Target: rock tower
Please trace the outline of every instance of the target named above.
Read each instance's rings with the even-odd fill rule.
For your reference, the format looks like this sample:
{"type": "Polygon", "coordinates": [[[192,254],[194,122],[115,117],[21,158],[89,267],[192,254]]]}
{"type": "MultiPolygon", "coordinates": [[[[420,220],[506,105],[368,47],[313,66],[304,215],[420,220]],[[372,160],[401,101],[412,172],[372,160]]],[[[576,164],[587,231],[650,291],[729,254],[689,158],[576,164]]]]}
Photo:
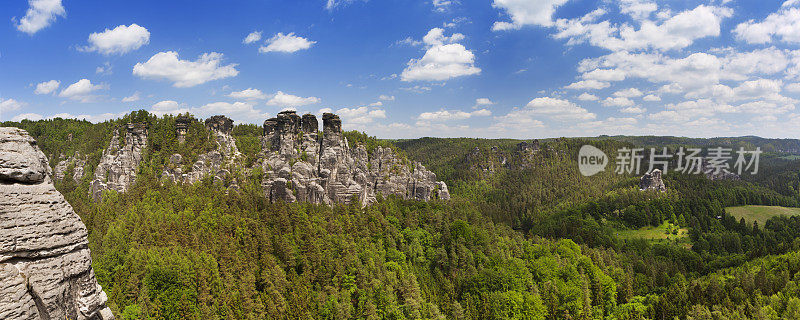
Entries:
{"type": "Polygon", "coordinates": [[[70,205],[53,185],[47,159],[27,132],[16,128],[0,128],[0,319],[113,319],[112,313],[106,306],[107,297],[96,280],[92,269],[86,228],[70,205]]]}

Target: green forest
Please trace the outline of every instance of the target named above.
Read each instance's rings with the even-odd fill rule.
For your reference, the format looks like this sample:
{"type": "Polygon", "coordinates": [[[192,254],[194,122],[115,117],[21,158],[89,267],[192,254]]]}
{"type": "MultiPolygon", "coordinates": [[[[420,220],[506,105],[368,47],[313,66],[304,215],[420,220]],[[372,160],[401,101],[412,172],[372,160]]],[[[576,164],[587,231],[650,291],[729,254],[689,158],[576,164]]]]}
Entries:
{"type": "MultiPolygon", "coordinates": [[[[58,180],[56,185],[88,227],[94,273],[108,296],[111,309],[119,319],[708,319],[800,319],[800,216],[775,216],[762,224],[734,218],[725,208],[749,205],[800,207],[800,160],[790,155],[799,142],[754,138],[694,139],[671,137],[606,137],[539,139],[535,150],[519,149],[520,140],[455,138],[445,139],[382,140],[357,132],[345,132],[350,146],[389,147],[411,160],[420,161],[448,185],[452,199],[421,202],[380,195],[375,204],[323,205],[304,203],[269,203],[261,184],[264,173],[253,165],[261,152],[261,127],[237,124],[232,131],[244,160],[229,178],[238,181],[238,190],[227,190],[211,177],[192,185],[175,184],[160,177],[172,154],[180,153],[188,167],[201,153],[213,148],[209,134],[200,121],[193,121],[182,145],[175,139],[175,118],[138,111],[116,120],[99,123],[62,119],[0,123],[28,130],[53,164],[77,152],[87,157],[84,178],[58,180]],[[639,190],[639,175],[605,171],[587,178],[577,171],[578,148],[588,143],[610,154],[622,147],[735,146],[758,147],[764,150],[758,175],[743,175],[741,180],[709,180],[705,176],[669,172],[663,177],[667,192],[639,190]],[[89,197],[89,186],[95,169],[116,128],[131,121],[148,124],[148,144],[134,184],[126,193],[108,192],[96,203],[89,197]],[[659,240],[633,237],[639,229],[674,234],[659,240]]],[[[75,167],[69,166],[66,176],[71,177],[75,167]]]]}

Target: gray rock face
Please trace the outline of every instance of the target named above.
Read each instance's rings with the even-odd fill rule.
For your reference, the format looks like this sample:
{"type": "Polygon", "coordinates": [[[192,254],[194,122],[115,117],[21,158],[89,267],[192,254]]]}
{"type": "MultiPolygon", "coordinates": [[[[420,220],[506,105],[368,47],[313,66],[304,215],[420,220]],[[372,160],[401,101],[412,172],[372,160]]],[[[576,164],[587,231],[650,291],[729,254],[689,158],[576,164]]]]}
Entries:
{"type": "Polygon", "coordinates": [[[651,190],[666,191],[666,188],[662,179],[662,173],[660,169],[655,169],[648,173],[644,174],[641,178],[639,184],[640,190],[651,190]]]}
{"type": "Polygon", "coordinates": [[[63,159],[57,163],[53,170],[53,176],[55,180],[59,181],[64,179],[66,174],[67,169],[72,165],[73,167],[73,174],[71,178],[75,181],[80,181],[83,177],[84,173],[84,169],[86,165],[86,159],[78,153],[77,153],[64,159],[62,154],[63,159]]]}
{"type": "Polygon", "coordinates": [[[534,152],[539,151],[540,147],[538,139],[535,139],[530,142],[524,141],[520,143],[517,144],[515,150],[518,152],[534,152]]]}
{"type": "Polygon", "coordinates": [[[14,128],[0,128],[0,220],[0,293],[0,319],[113,319],[111,312],[105,305],[107,297],[96,280],[92,269],[86,229],[77,215],[59,192],[53,186],[46,158],[26,131],[14,128]]]}
{"type": "Polygon", "coordinates": [[[41,151],[37,152],[31,152],[31,148],[38,148],[34,139],[23,130],[14,128],[0,128],[0,163],[0,181],[14,181],[20,183],[38,183],[43,181],[50,173],[50,169],[45,156],[41,151]]]}
{"type": "Polygon", "coordinates": [[[323,115],[323,134],[321,139],[318,134],[318,123],[314,115],[308,114],[300,117],[293,111],[280,112],[279,116],[264,121],[262,142],[264,149],[262,166],[266,174],[263,183],[266,196],[273,202],[281,201],[286,202],[303,201],[315,203],[349,203],[355,199],[366,205],[375,201],[378,194],[399,196],[406,199],[414,199],[426,201],[436,198],[449,199],[450,195],[445,182],[437,182],[435,174],[425,169],[419,162],[411,163],[400,157],[390,148],[377,147],[370,153],[362,146],[350,147],[341,130],[341,121],[337,115],[329,113],[323,115]]]}
{"type": "Polygon", "coordinates": [[[124,192],[134,183],[138,166],[143,158],[143,152],[147,145],[147,128],[145,124],[135,123],[129,123],[123,128],[124,132],[124,144],[120,143],[119,129],[115,131],[115,135],[111,140],[109,147],[104,151],[100,162],[95,171],[94,179],[91,184],[90,193],[94,200],[98,200],[101,197],[104,190],[114,190],[118,192],[124,192]]]}
{"type": "Polygon", "coordinates": [[[493,146],[488,150],[483,150],[476,146],[472,151],[465,155],[465,163],[468,167],[483,176],[491,176],[501,169],[520,170],[530,168],[534,165],[534,157],[541,149],[540,145],[538,140],[534,139],[529,142],[525,141],[519,143],[511,150],[504,150],[497,146],[493,146]]]}
{"type": "Polygon", "coordinates": [[[221,115],[217,115],[206,120],[205,124],[211,138],[215,144],[214,150],[200,155],[189,172],[183,173],[180,165],[183,160],[181,154],[175,154],[170,157],[171,168],[166,168],[162,175],[176,183],[195,183],[207,176],[214,176],[217,181],[223,180],[230,174],[226,168],[233,165],[235,160],[241,155],[236,146],[235,139],[231,134],[233,126],[233,120],[221,115]]]}

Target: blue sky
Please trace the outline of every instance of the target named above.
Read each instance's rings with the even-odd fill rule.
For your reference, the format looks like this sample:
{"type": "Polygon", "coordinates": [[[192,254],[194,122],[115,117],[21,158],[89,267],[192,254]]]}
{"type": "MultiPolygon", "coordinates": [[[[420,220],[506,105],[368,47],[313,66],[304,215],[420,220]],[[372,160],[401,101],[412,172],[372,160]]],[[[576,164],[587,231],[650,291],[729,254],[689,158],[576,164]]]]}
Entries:
{"type": "Polygon", "coordinates": [[[644,135],[800,137],[800,110],[796,109],[800,93],[800,0],[758,2],[754,1],[545,0],[427,1],[335,0],[297,1],[141,1],[8,0],[0,3],[0,63],[0,120],[69,117],[100,121],[142,108],[157,113],[191,112],[201,118],[224,113],[238,122],[258,123],[286,108],[318,114],[332,110],[343,118],[344,126],[384,138],[408,138],[425,136],[534,138],[610,134],[644,135]]]}

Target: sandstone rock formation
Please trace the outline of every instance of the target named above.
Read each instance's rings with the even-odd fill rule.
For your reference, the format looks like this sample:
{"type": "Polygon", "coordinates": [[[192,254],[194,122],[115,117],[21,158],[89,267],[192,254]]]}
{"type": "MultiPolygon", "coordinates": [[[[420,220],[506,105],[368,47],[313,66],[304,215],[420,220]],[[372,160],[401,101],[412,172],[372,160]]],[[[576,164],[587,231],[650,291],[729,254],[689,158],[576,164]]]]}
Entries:
{"type": "Polygon", "coordinates": [[[533,165],[533,158],[540,150],[539,140],[533,140],[529,142],[525,141],[518,143],[511,151],[505,151],[497,146],[492,146],[491,149],[485,151],[478,147],[476,147],[469,153],[465,157],[465,162],[468,168],[478,172],[483,175],[491,176],[498,170],[502,168],[513,170],[519,170],[528,168],[533,165]]]}
{"type": "Polygon", "coordinates": [[[539,142],[538,139],[535,139],[530,142],[524,141],[522,142],[517,144],[515,148],[516,152],[525,153],[533,153],[537,152],[540,148],[539,142]]]}
{"type": "Polygon", "coordinates": [[[191,121],[189,117],[181,115],[180,115],[175,119],[176,123],[176,135],[180,144],[185,142],[185,138],[188,132],[189,125],[191,121]]]}
{"type": "Polygon", "coordinates": [[[101,197],[104,190],[114,190],[118,192],[125,192],[135,181],[138,166],[143,157],[143,152],[147,145],[147,128],[145,124],[137,123],[129,123],[124,128],[124,141],[120,143],[120,129],[116,130],[108,148],[104,150],[103,155],[99,164],[95,171],[94,179],[91,184],[90,195],[95,201],[101,197]]]}
{"type": "MultiPolygon", "coordinates": [[[[229,174],[229,170],[226,168],[235,164],[234,161],[241,155],[236,146],[235,139],[231,134],[233,127],[233,120],[221,115],[216,115],[206,120],[205,125],[215,146],[213,150],[200,155],[189,172],[183,173],[180,165],[184,158],[179,154],[175,154],[170,157],[171,168],[166,168],[162,175],[176,183],[195,183],[207,176],[214,176],[216,180],[224,180],[229,174]]],[[[177,129],[180,134],[181,129],[181,125],[177,129]]],[[[185,125],[188,126],[188,119],[185,125]]]]}
{"type": "Polygon", "coordinates": [[[329,113],[323,114],[323,133],[319,136],[316,116],[309,114],[300,117],[293,111],[283,111],[275,118],[267,119],[263,125],[262,147],[264,151],[262,164],[265,175],[263,186],[267,197],[273,202],[281,201],[285,202],[304,201],[315,203],[349,203],[355,199],[366,205],[375,201],[378,194],[399,196],[403,198],[427,201],[434,198],[449,199],[449,192],[444,182],[437,182],[435,174],[427,170],[418,162],[410,163],[389,148],[377,147],[370,154],[364,146],[350,147],[342,132],[341,121],[337,115],[329,113]]]}
{"type": "Polygon", "coordinates": [[[61,155],[62,160],[57,163],[53,171],[53,176],[55,180],[63,180],[66,176],[66,172],[70,166],[73,166],[73,175],[70,177],[75,181],[80,181],[83,177],[84,173],[84,169],[86,165],[86,158],[78,153],[77,152],[73,155],[65,158],[61,155]]]}
{"type": "MultiPolygon", "coordinates": [[[[311,114],[300,116],[293,111],[285,111],[263,123],[262,152],[257,162],[266,174],[262,182],[265,194],[272,202],[281,201],[285,202],[304,201],[315,203],[349,203],[354,199],[365,205],[374,202],[378,194],[399,196],[403,198],[425,201],[432,199],[450,199],[449,190],[444,182],[436,181],[436,175],[417,162],[410,162],[389,148],[378,147],[368,152],[364,146],[349,146],[342,132],[341,121],[337,115],[327,113],[323,115],[323,130],[319,133],[319,124],[316,117],[311,114]]],[[[184,171],[184,157],[180,154],[171,155],[168,165],[162,173],[162,177],[176,183],[195,183],[210,175],[220,182],[230,180],[230,170],[237,168],[246,169],[237,161],[241,156],[232,133],[233,121],[225,116],[218,115],[205,120],[205,126],[214,145],[213,150],[199,155],[189,170],[184,171]]],[[[126,191],[133,183],[147,143],[147,127],[139,124],[127,124],[123,143],[118,130],[105,151],[92,181],[90,192],[93,199],[99,199],[104,190],[126,191]]],[[[176,119],[176,136],[180,143],[184,138],[193,118],[181,116],[176,119]]],[[[69,160],[58,166],[60,172],[64,172],[69,164],[69,160]]],[[[229,181],[228,189],[237,189],[236,180],[229,181]]]]}
{"type": "Polygon", "coordinates": [[[666,188],[662,179],[662,174],[661,170],[657,169],[653,169],[652,171],[643,175],[640,180],[639,186],[640,190],[651,190],[666,191],[666,188]]]}
{"type": "Polygon", "coordinates": [[[47,160],[34,141],[23,129],[0,127],[0,319],[113,319],[111,312],[105,305],[107,297],[96,280],[92,269],[86,229],[75,212],[53,185],[47,160]]]}

